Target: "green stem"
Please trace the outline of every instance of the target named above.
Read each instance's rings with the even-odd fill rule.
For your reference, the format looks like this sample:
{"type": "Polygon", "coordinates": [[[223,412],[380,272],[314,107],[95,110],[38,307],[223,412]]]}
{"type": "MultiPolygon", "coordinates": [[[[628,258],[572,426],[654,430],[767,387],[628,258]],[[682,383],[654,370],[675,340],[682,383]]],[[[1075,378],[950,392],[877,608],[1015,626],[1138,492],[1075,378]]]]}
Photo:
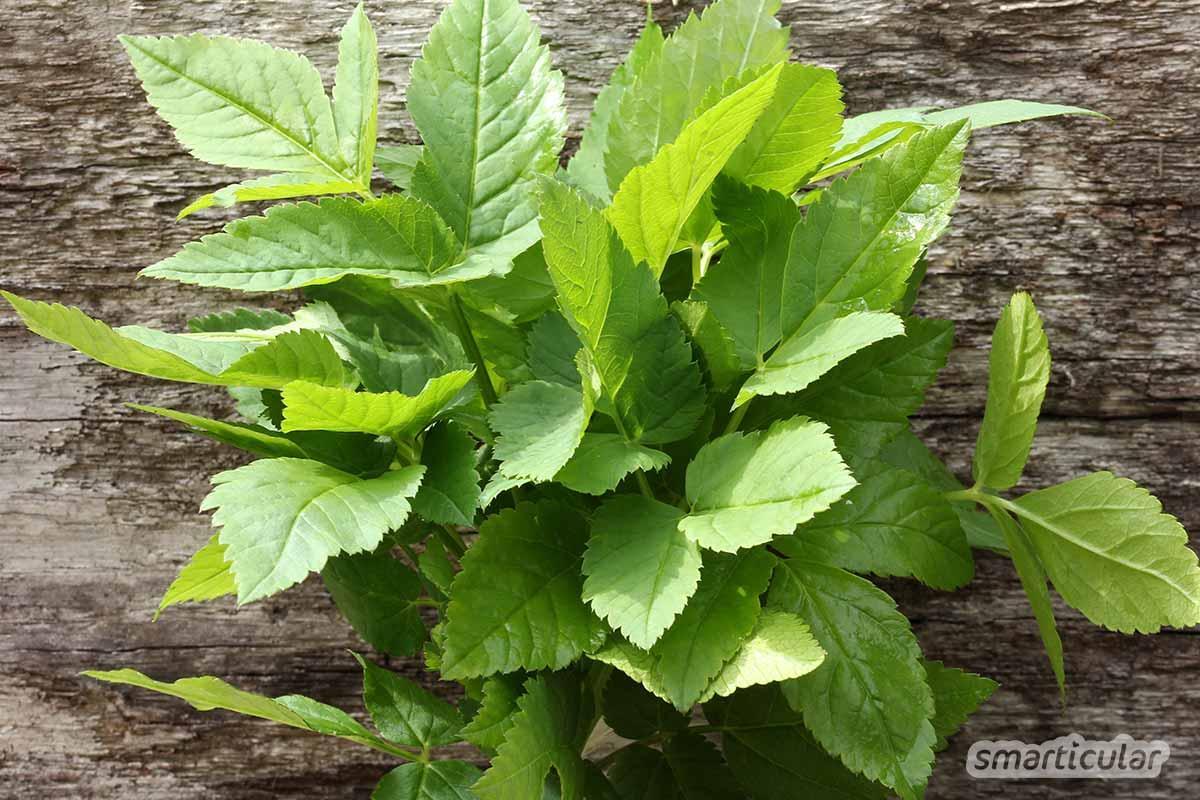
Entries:
{"type": "Polygon", "coordinates": [[[704,273],[705,260],[702,246],[693,245],[691,249],[692,279],[693,286],[699,283],[704,273]]]}
{"type": "Polygon", "coordinates": [[[449,306],[457,328],[459,337],[467,351],[469,357],[475,366],[476,372],[475,377],[480,389],[485,408],[489,408],[498,400],[498,396],[487,369],[485,360],[471,329],[460,299],[454,292],[448,291],[449,306]]]}
{"type": "Polygon", "coordinates": [[[467,550],[466,545],[457,531],[448,525],[443,525],[434,531],[437,536],[438,534],[439,540],[460,560],[467,550]]]}
{"type": "Polygon", "coordinates": [[[748,411],[752,399],[742,404],[732,413],[724,430],[722,435],[728,435],[737,431],[744,419],[748,411]]]}

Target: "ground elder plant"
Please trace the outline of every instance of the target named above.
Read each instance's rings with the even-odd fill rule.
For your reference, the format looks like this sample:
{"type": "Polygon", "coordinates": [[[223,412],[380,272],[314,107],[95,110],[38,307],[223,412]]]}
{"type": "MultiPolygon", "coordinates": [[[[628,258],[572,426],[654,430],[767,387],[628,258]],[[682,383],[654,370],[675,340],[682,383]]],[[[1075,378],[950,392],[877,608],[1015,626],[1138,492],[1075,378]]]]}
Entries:
{"type": "Polygon", "coordinates": [[[260,697],[208,676],[161,682],[128,668],[89,675],[347,740],[397,760],[373,793],[376,800],[595,798],[920,798],[937,753],[997,684],[924,657],[908,622],[872,576],[906,577],[947,592],[971,581],[975,548],[1008,555],[1024,588],[1060,686],[1065,679],[1049,588],[1101,627],[1134,634],[1200,622],[1200,572],[1184,531],[1143,488],[1103,471],[1015,497],[1051,371],[1047,341],[1031,296],[1018,292],[998,316],[971,487],[960,483],[908,426],[953,344],[953,324],[913,313],[927,247],[948,227],[971,130],[1085,109],[1008,100],[943,110],[906,108],[846,118],[835,73],[793,60],[773,0],[720,0],[667,36],[651,21],[597,100],[576,154],[564,161],[563,79],[518,0],[451,0],[412,69],[406,104],[422,144],[377,145],[378,66],[375,34],[361,6],[343,29],[331,96],[306,58],[253,41],[195,35],[122,39],[151,104],[195,157],[232,170],[241,180],[189,203],[180,217],[253,201],[273,203],[143,270],[149,277],[248,293],[283,292],[291,313],[241,308],[191,320],[186,333],[107,325],[76,309],[5,295],[31,330],[113,367],[162,379],[228,387],[240,418],[211,420],[180,409],[135,406],[251,454],[247,465],[216,474],[203,505],[217,532],[185,564],[158,609],[199,601],[258,602],[317,574],[373,656],[360,656],[370,728],[346,712],[302,696],[260,697]],[[456,706],[375,662],[419,655],[438,678],[462,686],[456,706]]]}

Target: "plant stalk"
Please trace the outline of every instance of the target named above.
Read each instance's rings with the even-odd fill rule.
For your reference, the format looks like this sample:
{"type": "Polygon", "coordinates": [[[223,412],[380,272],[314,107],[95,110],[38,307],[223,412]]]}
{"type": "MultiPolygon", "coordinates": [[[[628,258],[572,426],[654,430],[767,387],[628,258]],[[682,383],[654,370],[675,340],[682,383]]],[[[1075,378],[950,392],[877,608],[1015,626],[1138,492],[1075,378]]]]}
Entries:
{"type": "Polygon", "coordinates": [[[476,371],[475,379],[479,387],[485,408],[489,408],[498,400],[498,396],[487,369],[485,360],[471,329],[460,299],[457,294],[452,291],[448,291],[450,309],[458,331],[459,337],[467,351],[468,355],[475,367],[476,371]]]}

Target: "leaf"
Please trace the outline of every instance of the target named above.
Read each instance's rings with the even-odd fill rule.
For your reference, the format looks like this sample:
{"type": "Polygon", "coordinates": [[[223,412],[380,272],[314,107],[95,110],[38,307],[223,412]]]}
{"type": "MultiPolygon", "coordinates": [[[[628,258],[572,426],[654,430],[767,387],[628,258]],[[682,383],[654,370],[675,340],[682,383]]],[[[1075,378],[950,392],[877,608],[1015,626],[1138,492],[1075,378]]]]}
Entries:
{"type": "Polygon", "coordinates": [[[626,476],[638,470],[647,472],[659,470],[669,464],[671,458],[665,453],[630,442],[618,434],[602,433],[585,433],[570,459],[554,476],[555,481],[574,491],[587,494],[600,495],[615,489],[626,476]]]}
{"type": "Polygon", "coordinates": [[[1200,623],[1200,574],[1195,553],[1187,547],[1188,534],[1174,517],[1164,513],[1158,500],[1136,484],[1107,472],[1097,472],[1048,488],[1027,494],[1004,506],[1018,515],[1047,574],[1062,597],[1094,623],[1116,631],[1154,633],[1164,626],[1186,628],[1200,623]]]}
{"type": "Polygon", "coordinates": [[[841,89],[834,71],[805,64],[789,63],[784,65],[772,101],[725,166],[726,173],[742,182],[789,194],[829,155],[841,134],[841,89]]]}
{"type": "Polygon", "coordinates": [[[660,751],[640,743],[621,750],[613,761],[608,775],[621,800],[688,800],[693,797],[708,800],[738,800],[744,796],[714,745],[698,734],[680,733],[667,738],[660,751]]]}
{"type": "Polygon", "coordinates": [[[859,482],[842,500],[804,525],[791,537],[776,542],[776,546],[790,555],[834,565],[853,572],[872,573],[883,577],[898,576],[913,577],[934,588],[948,590],[965,585],[974,576],[974,563],[957,515],[941,493],[912,473],[873,462],[855,471],[859,482]]]}
{"type": "Polygon", "coordinates": [[[395,672],[378,666],[356,654],[358,660],[363,669],[363,696],[366,707],[379,731],[386,738],[396,743],[426,749],[452,743],[458,740],[458,733],[463,724],[457,709],[395,672]]]}
{"type": "Polygon", "coordinates": [[[689,726],[689,718],[661,699],[652,694],[639,683],[620,671],[614,671],[608,679],[604,688],[604,720],[618,736],[632,740],[648,738],[660,733],[682,731],[689,726]]]}
{"type": "Polygon", "coordinates": [[[948,124],[961,119],[967,119],[975,130],[1047,117],[1065,115],[1083,115],[1108,119],[1105,115],[1084,108],[1012,99],[982,102],[953,108],[923,113],[923,118],[927,123],[938,125],[948,124]]]}
{"type": "Polygon", "coordinates": [[[359,183],[338,179],[326,180],[308,173],[277,173],[231,184],[211,193],[200,196],[177,213],[177,220],[181,220],[197,212],[214,206],[228,208],[240,203],[265,201],[334,194],[350,194],[362,191],[359,183]]]}
{"type": "Polygon", "coordinates": [[[219,377],[230,384],[250,386],[267,389],[280,389],[295,381],[304,381],[320,387],[340,387],[345,385],[350,377],[335,349],[324,335],[310,330],[300,330],[280,334],[266,344],[251,351],[230,365],[219,377]]]}
{"type": "Polygon", "coordinates": [[[384,436],[411,437],[420,432],[448,407],[473,376],[473,371],[458,370],[429,380],[415,397],[396,392],[373,393],[326,387],[302,381],[291,382],[283,389],[284,415],[282,428],[285,432],[315,430],[365,433],[384,436]]]}
{"type": "Polygon", "coordinates": [[[379,551],[340,555],[328,560],[321,572],[325,585],[338,609],[362,639],[380,652],[400,657],[414,654],[426,639],[426,629],[415,602],[421,594],[421,581],[405,564],[394,558],[384,549],[379,551]]]}
{"type": "Polygon", "coordinates": [[[578,681],[570,672],[543,673],[527,680],[525,693],[518,701],[518,712],[489,769],[473,788],[480,800],[531,800],[541,797],[551,768],[557,773],[562,800],[582,800],[586,776],[585,764],[579,754],[587,732],[583,723],[591,714],[578,681]]]}
{"type": "Polygon", "coordinates": [[[266,597],[304,579],[309,572],[322,569],[329,556],[375,549],[387,531],[401,526],[410,512],[409,499],[416,493],[424,468],[419,466],[390,471],[377,478],[364,480],[316,462],[287,458],[265,459],[213,476],[214,488],[201,504],[201,510],[215,510],[213,525],[221,528],[220,537],[237,584],[239,604],[266,597]]]}
{"type": "Polygon", "coordinates": [[[527,359],[531,372],[537,380],[563,384],[572,387],[580,387],[581,379],[575,361],[580,348],[580,340],[564,317],[555,310],[541,315],[531,328],[528,339],[527,359]]]}
{"type": "Polygon", "coordinates": [[[700,584],[684,610],[653,648],[655,659],[654,671],[667,698],[681,711],[686,711],[703,696],[712,680],[752,633],[760,613],[759,597],[766,589],[775,560],[771,555],[760,549],[750,549],[736,554],[705,554],[700,584]]]}
{"type": "Polygon", "coordinates": [[[590,417],[590,410],[582,393],[576,388],[540,381],[532,381],[518,385],[505,393],[490,412],[489,421],[496,434],[495,457],[501,461],[500,473],[507,477],[540,482],[550,480],[568,462],[582,438],[590,417]]]}
{"type": "Polygon", "coordinates": [[[479,475],[476,469],[476,448],[474,440],[462,427],[454,423],[447,422],[438,424],[426,433],[422,450],[422,462],[427,468],[421,486],[413,500],[413,508],[424,519],[437,523],[468,526],[473,524],[480,495],[479,475]]]}
{"type": "Polygon", "coordinates": [[[410,188],[415,167],[422,155],[423,146],[414,144],[402,144],[398,145],[377,145],[375,156],[376,165],[388,181],[401,190],[406,190],[410,188]]]}
{"type": "Polygon", "coordinates": [[[444,595],[448,594],[455,574],[455,569],[441,543],[435,539],[425,541],[425,546],[418,558],[418,564],[421,575],[438,591],[444,595]]]}
{"type": "Polygon", "coordinates": [[[998,490],[1005,490],[1014,486],[1019,480],[1030,451],[1050,374],[1050,353],[1040,317],[1028,293],[1019,292],[1014,295],[1002,313],[993,335],[989,359],[989,381],[987,406],[975,450],[974,475],[979,484],[998,490]]]}
{"type": "Polygon", "coordinates": [[[781,321],[784,338],[809,330],[848,311],[887,311],[905,295],[907,278],[921,253],[945,228],[957,196],[962,157],[968,136],[966,125],[960,123],[922,133],[825,190],[794,231],[784,282],[781,321]]]}
{"type": "Polygon", "coordinates": [[[198,35],[167,37],[127,36],[119,37],[147,93],[150,102],[175,131],[177,138],[196,158],[215,164],[240,168],[309,173],[328,178],[353,181],[357,175],[341,154],[333,112],[317,70],[302,56],[260,42],[198,35]]]}
{"type": "Polygon", "coordinates": [[[702,447],[687,469],[686,490],[690,510],[678,526],[689,538],[707,549],[730,552],[771,541],[772,537],[788,534],[796,527],[832,505],[856,484],[823,424],[799,417],[775,423],[766,431],[728,434],[712,441],[702,447]]]}
{"type": "Polygon", "coordinates": [[[538,234],[534,176],[554,171],[566,126],[562,75],[551,68],[548,47],[539,44],[540,33],[517,0],[453,0],[431,31],[419,60],[414,63],[407,98],[409,111],[425,145],[413,175],[411,192],[437,209],[461,241],[469,269],[503,271],[513,258],[536,242],[538,234]]]}
{"type": "Polygon", "coordinates": [[[644,265],[636,265],[603,215],[573,190],[555,181],[544,181],[541,207],[544,251],[561,308],[578,335],[608,403],[599,407],[612,415],[624,437],[634,442],[663,443],[678,440],[690,433],[705,408],[700,375],[678,323],[668,317],[668,309],[653,275],[644,265]]]}
{"type": "Polygon", "coordinates": [[[166,608],[185,602],[201,602],[236,593],[236,588],[229,564],[224,558],[225,550],[214,535],[205,546],[195,553],[167,589],[154,615],[155,622],[166,608]]]}
{"type": "Polygon", "coordinates": [[[500,746],[513,722],[513,718],[517,710],[517,703],[523,691],[522,682],[518,675],[496,675],[485,680],[482,687],[483,699],[479,710],[460,732],[463,739],[487,751],[494,751],[500,746]]]}
{"type": "Polygon", "coordinates": [[[686,126],[675,141],[665,147],[649,162],[632,170],[621,183],[606,214],[636,262],[646,260],[655,276],[661,275],[668,256],[674,251],[684,225],[713,181],[769,103],[781,71],[775,67],[723,99],[686,126]]]}
{"type": "Polygon", "coordinates": [[[583,581],[580,565],[587,537],[586,521],[574,512],[550,502],[524,503],[486,519],[480,529],[480,536],[462,559],[462,568],[453,585],[445,629],[446,640],[441,673],[450,680],[524,669],[562,669],[603,639],[603,627],[580,598],[583,581]]]}
{"type": "Polygon", "coordinates": [[[776,683],[807,675],[822,664],[825,652],[813,637],[808,627],[800,617],[783,611],[765,609],[761,613],[753,631],[733,657],[713,680],[700,702],[706,702],[714,696],[728,697],[736,691],[755,685],[776,683]]]}
{"type": "Polygon", "coordinates": [[[376,36],[360,2],[341,32],[337,69],[333,93],[332,110],[343,161],[351,167],[354,175],[363,187],[370,187],[375,155],[379,90],[379,73],[376,36]]]}
{"type": "Polygon", "coordinates": [[[903,321],[895,314],[878,312],[851,312],[845,316],[837,317],[801,331],[784,341],[741,387],[734,404],[735,408],[756,396],[793,393],[804,389],[839,363],[860,350],[881,340],[904,334],[903,321]]]}
{"type": "Polygon", "coordinates": [[[700,581],[701,557],[699,548],[679,531],[678,524],[683,514],[678,509],[648,498],[630,495],[616,497],[603,504],[592,519],[592,533],[583,562],[584,582],[583,597],[601,617],[638,647],[649,649],[684,608],[700,581]]]}
{"type": "Polygon", "coordinates": [[[567,165],[567,174],[571,183],[606,205],[610,202],[612,193],[609,187],[605,168],[610,124],[619,107],[621,99],[645,68],[662,50],[664,39],[661,28],[649,15],[637,41],[620,66],[615,70],[608,83],[596,96],[588,124],[583,132],[578,150],[567,165]]]}
{"type": "Polygon", "coordinates": [[[720,391],[727,389],[743,372],[733,339],[705,302],[689,300],[673,302],[671,308],[701,355],[714,389],[720,391]]]}
{"type": "Polygon", "coordinates": [[[290,315],[270,309],[255,309],[241,307],[223,312],[217,312],[189,319],[187,324],[189,331],[194,333],[217,332],[231,332],[251,330],[266,330],[277,327],[289,325],[294,321],[290,315]]]}
{"type": "Polygon", "coordinates": [[[714,183],[713,194],[714,211],[730,244],[696,286],[692,295],[706,302],[736,343],[743,369],[752,369],[781,340],[780,309],[783,282],[793,230],[800,220],[799,210],[790,198],[780,193],[744,185],[722,176],[714,183]]]}
{"type": "Polygon", "coordinates": [[[540,242],[513,258],[512,270],[502,275],[488,276],[463,287],[462,294],[468,301],[468,309],[473,304],[481,308],[491,304],[511,315],[513,324],[522,324],[535,320],[555,307],[555,289],[547,269],[543,251],[540,242]]]}
{"type": "Polygon", "coordinates": [[[940,662],[927,660],[924,664],[927,679],[935,700],[935,714],[931,722],[939,739],[935,751],[945,750],[949,744],[948,739],[956,733],[967,720],[995,691],[999,685],[991,679],[946,666],[940,662]]]}
{"type": "Polygon", "coordinates": [[[676,137],[710,90],[743,73],[787,60],[788,31],[773,17],[779,8],[779,0],[720,0],[706,7],[700,17],[692,14],[638,70],[630,87],[622,93],[617,109],[609,123],[605,164],[610,187],[615,190],[634,167],[645,163],[676,137]]]}
{"type": "Polygon", "coordinates": [[[396,768],[386,774],[371,795],[371,800],[473,800],[474,796],[469,789],[482,775],[476,767],[466,762],[451,759],[409,763],[396,768]]]}
{"type": "Polygon", "coordinates": [[[799,713],[788,707],[777,685],[752,687],[739,691],[729,699],[707,703],[704,708],[706,717],[721,729],[722,750],[732,771],[750,797],[760,800],[803,800],[817,796],[823,800],[883,800],[887,795],[883,788],[853,774],[811,740],[799,713]]]}
{"type": "Polygon", "coordinates": [[[790,705],[803,712],[805,724],[825,749],[840,758],[849,769],[895,789],[902,797],[913,798],[931,773],[936,735],[930,721],[934,711],[933,697],[925,679],[920,648],[908,622],[889,597],[871,583],[838,568],[791,558],[778,566],[769,597],[769,606],[793,612],[806,620],[826,654],[825,662],[816,671],[783,685],[790,705]]]}
{"type": "Polygon", "coordinates": [[[391,194],[365,202],[347,198],[332,198],[270,207],[263,216],[242,218],[229,223],[223,231],[186,244],[180,252],[142,270],[141,275],[203,286],[235,289],[248,292],[272,292],[331,282],[352,274],[390,280],[397,288],[443,285],[476,279],[489,274],[495,265],[461,262],[453,233],[428,205],[407,195],[391,194]]]}

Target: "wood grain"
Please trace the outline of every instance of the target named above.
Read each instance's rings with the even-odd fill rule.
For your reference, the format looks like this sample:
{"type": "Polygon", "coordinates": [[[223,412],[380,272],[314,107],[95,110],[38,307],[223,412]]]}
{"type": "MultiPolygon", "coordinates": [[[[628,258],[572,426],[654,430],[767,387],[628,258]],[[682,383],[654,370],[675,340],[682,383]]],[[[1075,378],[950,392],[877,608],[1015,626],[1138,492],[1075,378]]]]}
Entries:
{"type": "MultiPolygon", "coordinates": [[[[852,111],[1016,96],[1091,106],[1115,121],[1066,120],[981,132],[973,146],[954,233],[936,248],[921,307],[958,322],[960,344],[920,423],[922,431],[962,469],[983,405],[984,346],[996,313],[1011,290],[1029,288],[1045,315],[1055,360],[1050,396],[1027,488],[1105,467],[1145,483],[1193,530],[1200,530],[1200,288],[1200,124],[1200,1],[1182,0],[848,0],[838,3],[784,2],[799,57],[840,69],[852,111]]],[[[0,318],[0,507],[4,512],[0,577],[0,797],[153,800],[364,797],[388,765],[372,752],[223,714],[198,715],[173,701],[96,685],[75,676],[83,668],[131,665],[161,677],[213,673],[266,693],[302,692],[357,710],[357,670],[344,648],[359,646],[315,583],[238,611],[220,604],[174,610],[152,625],[150,611],[180,564],[207,537],[207,521],[196,512],[208,475],[239,456],[122,407],[130,400],[221,414],[227,406],[218,393],[124,376],[29,336],[6,310],[0,318]]],[[[228,296],[134,279],[134,272],[220,224],[212,214],[177,225],[171,220],[185,200],[237,177],[191,160],[149,110],[115,40],[116,33],[217,32],[261,38],[307,52],[328,77],[349,0],[76,3],[65,0],[0,0],[0,286],[75,304],[112,322],[175,326],[228,296]]],[[[997,678],[1004,687],[939,763],[930,798],[1172,798],[1194,796],[1200,784],[1197,641],[1192,631],[1136,638],[1101,632],[1062,608],[1071,702],[1063,713],[1015,576],[1005,560],[984,556],[972,587],[950,596],[891,582],[932,656],[997,678]],[[966,747],[978,738],[1045,739],[1070,732],[1168,739],[1175,751],[1160,780],[1136,783],[976,783],[962,771],[966,747]]],[[[566,77],[574,130],[579,129],[592,97],[635,36],[644,11],[636,0],[542,0],[532,5],[566,77]]],[[[384,54],[384,138],[414,140],[402,103],[408,69],[441,3],[429,0],[371,4],[384,54]]],[[[679,20],[689,7],[654,6],[661,22],[679,20]]]]}

